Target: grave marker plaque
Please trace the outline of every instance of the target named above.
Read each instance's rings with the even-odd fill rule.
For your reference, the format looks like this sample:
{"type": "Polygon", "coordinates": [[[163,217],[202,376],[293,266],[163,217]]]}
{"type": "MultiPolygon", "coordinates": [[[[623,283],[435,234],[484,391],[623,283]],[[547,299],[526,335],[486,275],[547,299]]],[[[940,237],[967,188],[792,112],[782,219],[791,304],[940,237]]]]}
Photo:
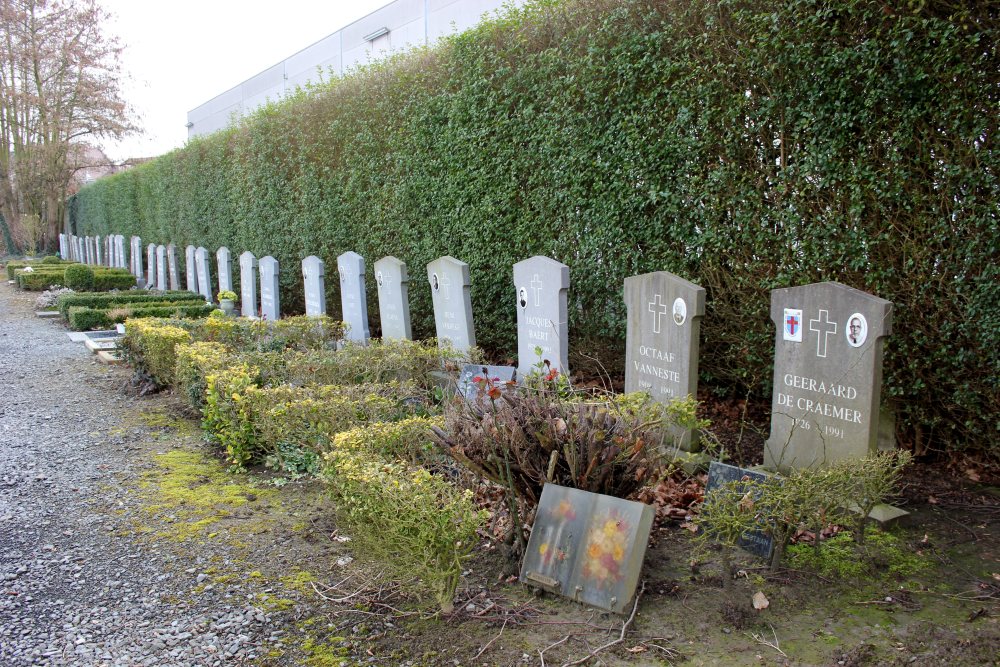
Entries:
{"type": "MultiPolygon", "coordinates": [[[[705,289],[668,272],[654,272],[626,278],[624,282],[624,292],[627,314],[625,392],[645,391],[655,400],[664,404],[672,400],[696,394],[697,390],[700,323],[705,307],[705,289]]],[[[695,434],[689,429],[678,429],[674,434],[680,448],[691,451],[696,448],[695,434]]]]}
{"type": "Polygon", "coordinates": [[[450,345],[459,351],[465,351],[474,346],[476,343],[471,301],[471,285],[469,265],[450,256],[443,256],[427,264],[427,275],[431,288],[437,338],[440,346],[450,345]]]}
{"type": "Polygon", "coordinates": [[[173,243],[169,243],[166,248],[169,283],[170,290],[180,290],[180,284],[177,259],[176,251],[176,247],[173,243]]]}
{"type": "Polygon", "coordinates": [[[253,318],[258,318],[257,293],[257,260],[254,254],[248,250],[240,255],[239,260],[241,276],[241,312],[244,317],[253,318]]]}
{"type": "Polygon", "coordinates": [[[219,292],[226,291],[233,291],[232,272],[232,261],[231,254],[228,248],[224,246],[218,249],[216,254],[218,271],[218,288],[219,292]]]}
{"type": "Polygon", "coordinates": [[[212,285],[210,269],[209,256],[207,249],[203,247],[198,247],[195,252],[195,259],[197,275],[198,290],[208,303],[214,302],[214,296],[212,292],[212,285]]]}
{"type": "Polygon", "coordinates": [[[338,272],[340,277],[343,320],[348,326],[344,339],[362,342],[367,341],[370,337],[367,308],[365,277],[365,263],[363,258],[352,250],[344,253],[337,258],[338,272]]]}
{"type": "Polygon", "coordinates": [[[412,339],[412,334],[408,298],[408,276],[406,263],[392,256],[387,256],[374,263],[374,268],[379,304],[379,310],[383,339],[412,339]]]}
{"type": "Polygon", "coordinates": [[[654,515],[653,507],[644,504],[546,483],[543,489],[520,574],[520,581],[564,596],[586,604],[621,614],[626,612],[634,599],[654,515]]]}
{"type": "Polygon", "coordinates": [[[156,272],[156,244],[151,243],[147,245],[146,256],[147,254],[146,285],[151,289],[155,288],[156,272]]]}
{"type": "Polygon", "coordinates": [[[280,317],[279,272],[278,261],[271,256],[265,256],[259,260],[259,269],[261,285],[260,291],[261,305],[261,318],[271,321],[277,321],[280,317]]]}
{"type": "Polygon", "coordinates": [[[548,360],[552,369],[557,369],[564,374],[568,373],[568,326],[567,296],[569,285],[569,267],[548,257],[536,256],[517,263],[513,268],[516,302],[518,341],[518,372],[522,379],[537,368],[539,361],[548,360]],[[536,348],[541,348],[541,360],[536,352],[536,348]]]}
{"type": "Polygon", "coordinates": [[[193,245],[188,245],[185,249],[186,288],[189,292],[199,293],[199,290],[195,257],[197,252],[193,245]]]}
{"type": "MultiPolygon", "coordinates": [[[[712,492],[731,482],[737,482],[748,480],[755,482],[767,482],[769,476],[764,473],[712,461],[709,467],[708,478],[705,489],[705,502],[711,502],[712,492]]],[[[773,540],[766,526],[761,524],[760,528],[744,535],[738,542],[738,546],[748,552],[765,559],[770,559],[774,548],[773,540]]]]}
{"type": "Polygon", "coordinates": [[[892,303],[839,283],[827,282],[772,290],[771,318],[776,326],[771,431],[765,446],[764,466],[784,472],[845,460],[863,459],[877,451],[884,338],[891,333],[892,303]]]}
{"type": "Polygon", "coordinates": [[[161,244],[156,247],[156,266],[157,270],[156,279],[156,289],[162,291],[167,290],[167,255],[166,246],[161,244]]]}
{"type": "Polygon", "coordinates": [[[326,315],[325,274],[325,264],[318,256],[311,255],[302,260],[302,271],[304,282],[306,316],[317,316],[326,315]]]}
{"type": "Polygon", "coordinates": [[[466,364],[459,375],[456,386],[457,392],[467,400],[473,401],[486,394],[492,386],[504,391],[508,389],[508,383],[516,381],[517,369],[511,366],[486,366],[479,364],[466,364]],[[481,382],[475,382],[476,378],[482,378],[481,382]]]}

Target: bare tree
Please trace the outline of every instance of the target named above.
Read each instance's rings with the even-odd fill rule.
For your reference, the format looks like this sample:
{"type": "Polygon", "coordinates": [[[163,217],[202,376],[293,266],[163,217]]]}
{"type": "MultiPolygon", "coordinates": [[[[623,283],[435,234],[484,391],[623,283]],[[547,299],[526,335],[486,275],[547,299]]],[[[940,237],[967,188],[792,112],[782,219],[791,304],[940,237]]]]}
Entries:
{"type": "Polygon", "coordinates": [[[17,240],[51,247],[59,230],[65,208],[65,195],[74,170],[80,167],[73,158],[82,153],[74,147],[88,140],[106,137],[119,138],[135,130],[121,92],[121,43],[101,31],[109,15],[92,0],[0,0],[0,212],[17,240]]]}

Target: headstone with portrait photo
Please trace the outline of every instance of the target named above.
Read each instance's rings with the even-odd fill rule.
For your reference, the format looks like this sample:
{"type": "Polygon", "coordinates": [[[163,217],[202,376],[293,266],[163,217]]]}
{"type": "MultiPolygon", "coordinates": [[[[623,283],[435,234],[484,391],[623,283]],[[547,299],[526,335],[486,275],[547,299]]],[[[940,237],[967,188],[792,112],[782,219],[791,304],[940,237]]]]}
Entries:
{"type": "Polygon", "coordinates": [[[345,334],[345,340],[360,342],[366,342],[370,337],[370,331],[368,319],[365,274],[366,268],[364,259],[359,254],[349,250],[337,257],[337,264],[340,281],[342,312],[342,317],[347,327],[345,334]]]}
{"type": "Polygon", "coordinates": [[[218,274],[218,291],[233,291],[232,268],[232,256],[230,251],[227,247],[223,246],[218,248],[216,254],[218,274]]]}
{"type": "Polygon", "coordinates": [[[196,248],[195,256],[198,285],[198,292],[205,298],[206,302],[211,303],[214,301],[210,268],[209,253],[207,249],[203,247],[196,248]]]}
{"type": "Polygon", "coordinates": [[[443,256],[427,264],[427,275],[431,290],[437,337],[439,346],[449,345],[459,351],[465,351],[476,345],[476,341],[471,302],[471,278],[468,264],[449,256],[443,256]]]}
{"type": "Polygon", "coordinates": [[[302,260],[302,271],[304,283],[305,303],[305,315],[310,316],[321,316],[326,314],[325,273],[325,264],[318,256],[311,255],[302,260]]]}
{"type": "Polygon", "coordinates": [[[252,318],[258,318],[257,291],[257,269],[258,265],[256,256],[251,251],[245,251],[239,256],[240,272],[241,300],[241,313],[243,317],[252,318]]]}
{"type": "Polygon", "coordinates": [[[535,256],[514,265],[513,272],[516,301],[518,344],[518,372],[522,380],[533,371],[550,372],[555,370],[568,375],[568,309],[569,267],[553,259],[542,256],[535,256]]]}
{"type": "Polygon", "coordinates": [[[180,286],[176,247],[173,243],[169,243],[166,248],[169,283],[170,290],[179,290],[180,286]]]}
{"type": "MultiPolygon", "coordinates": [[[[700,324],[705,308],[705,289],[669,272],[660,271],[626,278],[624,282],[624,296],[627,308],[625,392],[644,391],[661,404],[697,394],[700,324]]],[[[697,434],[691,429],[677,429],[674,434],[676,443],[682,450],[693,451],[697,449],[697,434]]]]}
{"type": "Polygon", "coordinates": [[[151,243],[147,245],[147,263],[146,284],[151,289],[155,289],[156,271],[156,244],[151,243]]]}
{"type": "Polygon", "coordinates": [[[379,313],[383,339],[412,339],[412,335],[408,297],[408,276],[406,263],[392,256],[387,256],[375,262],[373,266],[379,303],[379,313]]]}
{"type": "Polygon", "coordinates": [[[771,300],[771,318],[776,327],[771,429],[764,453],[764,466],[784,473],[796,469],[819,467],[836,461],[864,459],[878,450],[878,444],[884,339],[891,333],[893,303],[833,281],[773,290],[771,300]]]}
{"type": "Polygon", "coordinates": [[[156,247],[156,289],[162,291],[167,290],[167,255],[166,246],[161,244],[156,247]]]}
{"type": "Polygon", "coordinates": [[[277,321],[280,317],[279,269],[279,262],[273,256],[265,256],[259,260],[261,315],[262,319],[269,321],[277,321]]]}
{"type": "Polygon", "coordinates": [[[199,293],[196,263],[196,248],[192,245],[188,245],[185,249],[186,288],[189,292],[199,293]]]}

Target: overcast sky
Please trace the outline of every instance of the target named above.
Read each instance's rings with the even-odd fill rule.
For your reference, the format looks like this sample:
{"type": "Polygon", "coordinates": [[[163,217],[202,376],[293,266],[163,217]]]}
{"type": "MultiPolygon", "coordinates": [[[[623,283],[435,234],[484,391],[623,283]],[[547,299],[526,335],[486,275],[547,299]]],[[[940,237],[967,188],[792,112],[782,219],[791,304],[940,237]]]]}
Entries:
{"type": "Polygon", "coordinates": [[[106,32],[118,36],[126,47],[122,61],[129,79],[124,84],[125,97],[134,108],[143,132],[122,142],[105,144],[103,148],[113,161],[119,162],[128,158],[156,156],[183,145],[187,138],[187,112],[248,78],[389,2],[391,0],[269,0],[98,0],[114,17],[106,32]]]}

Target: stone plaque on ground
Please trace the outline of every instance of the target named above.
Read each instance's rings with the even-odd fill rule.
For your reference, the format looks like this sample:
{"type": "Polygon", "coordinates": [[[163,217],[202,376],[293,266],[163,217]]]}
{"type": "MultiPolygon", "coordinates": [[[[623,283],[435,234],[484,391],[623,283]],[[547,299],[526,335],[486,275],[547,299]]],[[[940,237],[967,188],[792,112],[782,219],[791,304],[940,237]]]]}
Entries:
{"type": "Polygon", "coordinates": [[[157,272],[156,263],[156,244],[151,243],[147,245],[146,253],[147,257],[146,278],[146,284],[151,289],[155,288],[156,272],[157,272]]]}
{"type": "Polygon", "coordinates": [[[130,239],[130,264],[133,275],[135,275],[137,279],[143,278],[142,253],[141,238],[137,236],[132,236],[130,239]]]}
{"type": "MultiPolygon", "coordinates": [[[[745,481],[766,482],[769,476],[764,473],[745,469],[712,460],[709,467],[708,478],[705,489],[705,502],[711,502],[711,496],[713,491],[728,483],[745,481]]],[[[770,559],[774,547],[773,540],[766,526],[762,523],[759,529],[745,534],[738,542],[738,546],[748,552],[765,559],[770,559]]]]}
{"type": "Polygon", "coordinates": [[[412,334],[408,298],[408,276],[406,263],[392,256],[387,256],[374,263],[374,268],[379,304],[379,310],[383,339],[412,339],[412,334]]]}
{"type": "Polygon", "coordinates": [[[337,258],[338,271],[340,279],[343,320],[347,325],[345,340],[366,342],[370,337],[367,308],[365,277],[365,263],[363,258],[352,250],[344,253],[337,258]]]}
{"type": "Polygon", "coordinates": [[[622,614],[629,612],[633,602],[655,512],[649,505],[546,483],[543,489],[520,573],[520,582],[559,594],[582,603],[622,614]]]}
{"type": "Polygon", "coordinates": [[[214,302],[214,296],[212,292],[212,285],[210,269],[209,253],[205,247],[198,247],[195,252],[195,260],[199,293],[204,297],[207,302],[214,302]]]}
{"type": "Polygon", "coordinates": [[[325,264],[318,256],[311,255],[302,260],[302,272],[304,281],[305,301],[306,316],[320,316],[326,314],[325,275],[325,264]]]}
{"type": "Polygon", "coordinates": [[[195,255],[196,257],[196,250],[193,245],[188,245],[185,249],[186,288],[189,292],[199,293],[195,255]]]}
{"type": "Polygon", "coordinates": [[[568,373],[568,322],[567,299],[569,284],[569,267],[548,257],[536,256],[513,265],[513,270],[516,299],[518,343],[518,371],[522,380],[533,371],[547,372],[544,367],[540,369],[537,365],[544,360],[551,362],[549,368],[557,369],[564,374],[568,373]],[[541,348],[541,359],[535,349],[541,348]]]}
{"type": "Polygon", "coordinates": [[[156,249],[156,267],[157,271],[156,280],[156,289],[163,291],[167,290],[167,257],[166,246],[159,244],[156,249]]]}
{"type": "Polygon", "coordinates": [[[218,291],[233,291],[232,270],[232,261],[231,254],[228,248],[224,246],[218,249],[216,254],[217,258],[218,276],[218,291]]]}
{"type": "Polygon", "coordinates": [[[241,301],[241,312],[244,317],[257,318],[259,314],[257,303],[257,260],[253,252],[247,251],[240,255],[239,259],[240,269],[241,301]]]}
{"type": "Polygon", "coordinates": [[[469,265],[450,256],[443,256],[427,264],[427,275],[431,288],[436,330],[439,346],[450,345],[460,351],[468,350],[476,344],[471,301],[471,283],[469,265]]]}
{"type": "Polygon", "coordinates": [[[259,260],[261,312],[261,318],[271,321],[277,321],[280,317],[279,272],[278,261],[271,256],[265,256],[259,260]]]}
{"type": "MultiPolygon", "coordinates": [[[[705,310],[705,289],[668,272],[654,272],[626,278],[624,282],[624,294],[627,310],[625,392],[645,391],[656,401],[666,403],[674,399],[697,394],[700,322],[705,310]]],[[[691,429],[683,429],[674,434],[681,449],[691,450],[698,444],[691,429]]]]}
{"type": "Polygon", "coordinates": [[[173,243],[169,243],[166,248],[169,283],[170,290],[180,290],[180,283],[176,251],[176,247],[173,243]]]}
{"type": "Polygon", "coordinates": [[[473,400],[488,393],[492,388],[496,387],[502,391],[506,391],[512,383],[516,383],[517,369],[511,366],[486,366],[479,364],[466,364],[457,378],[457,392],[468,400],[473,400]]]}
{"type": "Polygon", "coordinates": [[[883,339],[891,333],[892,303],[836,282],[825,282],[771,291],[771,318],[776,327],[771,432],[765,446],[764,465],[782,472],[844,460],[864,459],[877,451],[882,377],[883,339]]]}

